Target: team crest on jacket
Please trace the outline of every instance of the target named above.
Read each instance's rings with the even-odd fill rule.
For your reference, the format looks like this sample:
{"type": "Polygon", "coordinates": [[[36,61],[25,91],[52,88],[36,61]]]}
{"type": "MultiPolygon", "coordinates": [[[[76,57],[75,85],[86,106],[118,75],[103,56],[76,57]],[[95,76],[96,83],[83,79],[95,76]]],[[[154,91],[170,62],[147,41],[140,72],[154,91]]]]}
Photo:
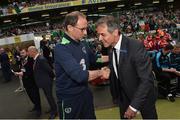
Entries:
{"type": "Polygon", "coordinates": [[[81,67],[82,65],[83,70],[87,70],[86,69],[85,59],[81,59],[80,62],[81,67]]]}
{"type": "Polygon", "coordinates": [[[65,114],[66,112],[67,114],[71,113],[72,109],[71,107],[67,107],[69,108],[65,108],[64,112],[65,110],[65,114]]]}

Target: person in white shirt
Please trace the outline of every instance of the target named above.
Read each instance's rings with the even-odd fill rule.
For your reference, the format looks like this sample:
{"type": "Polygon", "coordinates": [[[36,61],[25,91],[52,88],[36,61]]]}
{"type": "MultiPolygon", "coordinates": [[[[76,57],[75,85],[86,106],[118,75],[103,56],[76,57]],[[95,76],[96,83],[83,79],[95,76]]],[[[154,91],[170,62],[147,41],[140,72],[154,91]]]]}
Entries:
{"type": "Polygon", "coordinates": [[[117,99],[120,109],[120,115],[122,119],[134,119],[138,111],[140,111],[143,119],[157,119],[157,114],[155,106],[155,102],[157,97],[156,94],[157,93],[154,85],[154,81],[152,71],[151,63],[147,53],[143,45],[138,40],[134,40],[126,37],[122,35],[119,29],[119,24],[116,19],[112,16],[106,16],[104,17],[99,19],[96,23],[96,29],[99,40],[103,43],[104,47],[110,48],[114,49],[113,50],[109,57],[111,74],[110,72],[110,86],[113,99],[117,99]]]}

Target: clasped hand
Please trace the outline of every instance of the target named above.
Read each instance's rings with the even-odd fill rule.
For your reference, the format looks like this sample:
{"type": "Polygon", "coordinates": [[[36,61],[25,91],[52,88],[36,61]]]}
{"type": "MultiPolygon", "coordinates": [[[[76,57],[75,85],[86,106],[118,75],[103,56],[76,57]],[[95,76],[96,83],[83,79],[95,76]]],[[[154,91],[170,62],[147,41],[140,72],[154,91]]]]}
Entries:
{"type": "Polygon", "coordinates": [[[110,71],[111,70],[107,67],[103,67],[102,69],[101,67],[101,79],[109,79],[110,71]]]}

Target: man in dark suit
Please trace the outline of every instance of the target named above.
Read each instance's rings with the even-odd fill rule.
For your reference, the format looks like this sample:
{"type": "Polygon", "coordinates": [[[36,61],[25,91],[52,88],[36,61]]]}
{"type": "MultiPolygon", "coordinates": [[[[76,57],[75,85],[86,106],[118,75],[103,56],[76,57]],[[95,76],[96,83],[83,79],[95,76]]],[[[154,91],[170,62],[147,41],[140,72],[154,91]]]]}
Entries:
{"type": "Polygon", "coordinates": [[[122,35],[120,32],[118,23],[113,16],[105,16],[97,21],[96,25],[96,29],[98,34],[99,39],[103,42],[104,47],[109,47],[113,48],[113,53],[110,54],[110,67],[111,71],[110,76],[110,83],[111,91],[113,98],[118,100],[119,105],[120,109],[120,115],[122,119],[126,118],[131,119],[135,117],[137,113],[137,111],[140,111],[143,118],[144,119],[157,119],[157,115],[155,106],[156,96],[156,90],[154,85],[154,81],[152,71],[151,64],[149,60],[149,58],[143,46],[139,41],[135,40],[133,40],[122,35]]]}
{"type": "Polygon", "coordinates": [[[52,91],[53,83],[53,78],[55,77],[54,73],[52,69],[48,63],[48,62],[43,56],[39,54],[37,48],[36,50],[35,46],[31,46],[28,48],[29,56],[33,57],[35,61],[34,63],[33,70],[34,68],[34,73],[35,81],[38,87],[42,89],[44,93],[51,108],[51,110],[50,117],[48,118],[52,119],[56,117],[57,115],[57,107],[55,101],[53,97],[52,91]]]}
{"type": "Polygon", "coordinates": [[[0,48],[0,62],[3,76],[5,80],[4,82],[6,82],[4,83],[8,82],[12,80],[11,76],[12,74],[11,70],[10,61],[8,55],[4,49],[5,48],[0,48]]]}
{"type": "Polygon", "coordinates": [[[41,113],[41,105],[40,100],[39,89],[36,84],[34,79],[33,70],[33,66],[34,62],[33,58],[29,57],[27,52],[26,49],[22,49],[20,52],[21,59],[21,63],[20,65],[21,71],[19,72],[15,72],[14,71],[15,75],[22,77],[23,85],[26,90],[27,94],[34,105],[34,108],[30,111],[36,111],[37,115],[38,118],[41,113]]]}

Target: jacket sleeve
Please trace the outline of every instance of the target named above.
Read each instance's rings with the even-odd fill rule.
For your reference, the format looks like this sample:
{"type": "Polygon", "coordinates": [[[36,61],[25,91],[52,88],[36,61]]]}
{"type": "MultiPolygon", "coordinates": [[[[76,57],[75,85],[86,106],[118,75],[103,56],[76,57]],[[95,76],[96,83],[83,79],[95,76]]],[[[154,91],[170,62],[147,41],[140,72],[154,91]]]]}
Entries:
{"type": "Polygon", "coordinates": [[[152,89],[154,85],[154,81],[152,73],[152,66],[150,60],[150,59],[147,54],[146,50],[144,48],[141,44],[137,44],[137,45],[134,51],[134,55],[133,60],[134,58],[135,71],[136,71],[139,78],[140,79],[138,88],[137,89],[135,93],[131,102],[131,106],[138,110],[140,110],[145,101],[148,97],[147,97],[149,93],[150,89],[152,89]]]}
{"type": "Polygon", "coordinates": [[[43,70],[47,72],[48,75],[52,78],[56,77],[55,76],[55,75],[47,60],[43,57],[42,57],[39,62],[40,62],[40,66],[43,70]]]}
{"type": "Polygon", "coordinates": [[[71,77],[71,79],[75,80],[78,83],[87,82],[88,80],[88,78],[89,74],[87,70],[83,70],[83,69],[77,61],[73,56],[70,51],[71,50],[67,49],[65,45],[58,44],[55,48],[54,53],[56,65],[60,66],[64,69],[65,73],[71,77]]]}

